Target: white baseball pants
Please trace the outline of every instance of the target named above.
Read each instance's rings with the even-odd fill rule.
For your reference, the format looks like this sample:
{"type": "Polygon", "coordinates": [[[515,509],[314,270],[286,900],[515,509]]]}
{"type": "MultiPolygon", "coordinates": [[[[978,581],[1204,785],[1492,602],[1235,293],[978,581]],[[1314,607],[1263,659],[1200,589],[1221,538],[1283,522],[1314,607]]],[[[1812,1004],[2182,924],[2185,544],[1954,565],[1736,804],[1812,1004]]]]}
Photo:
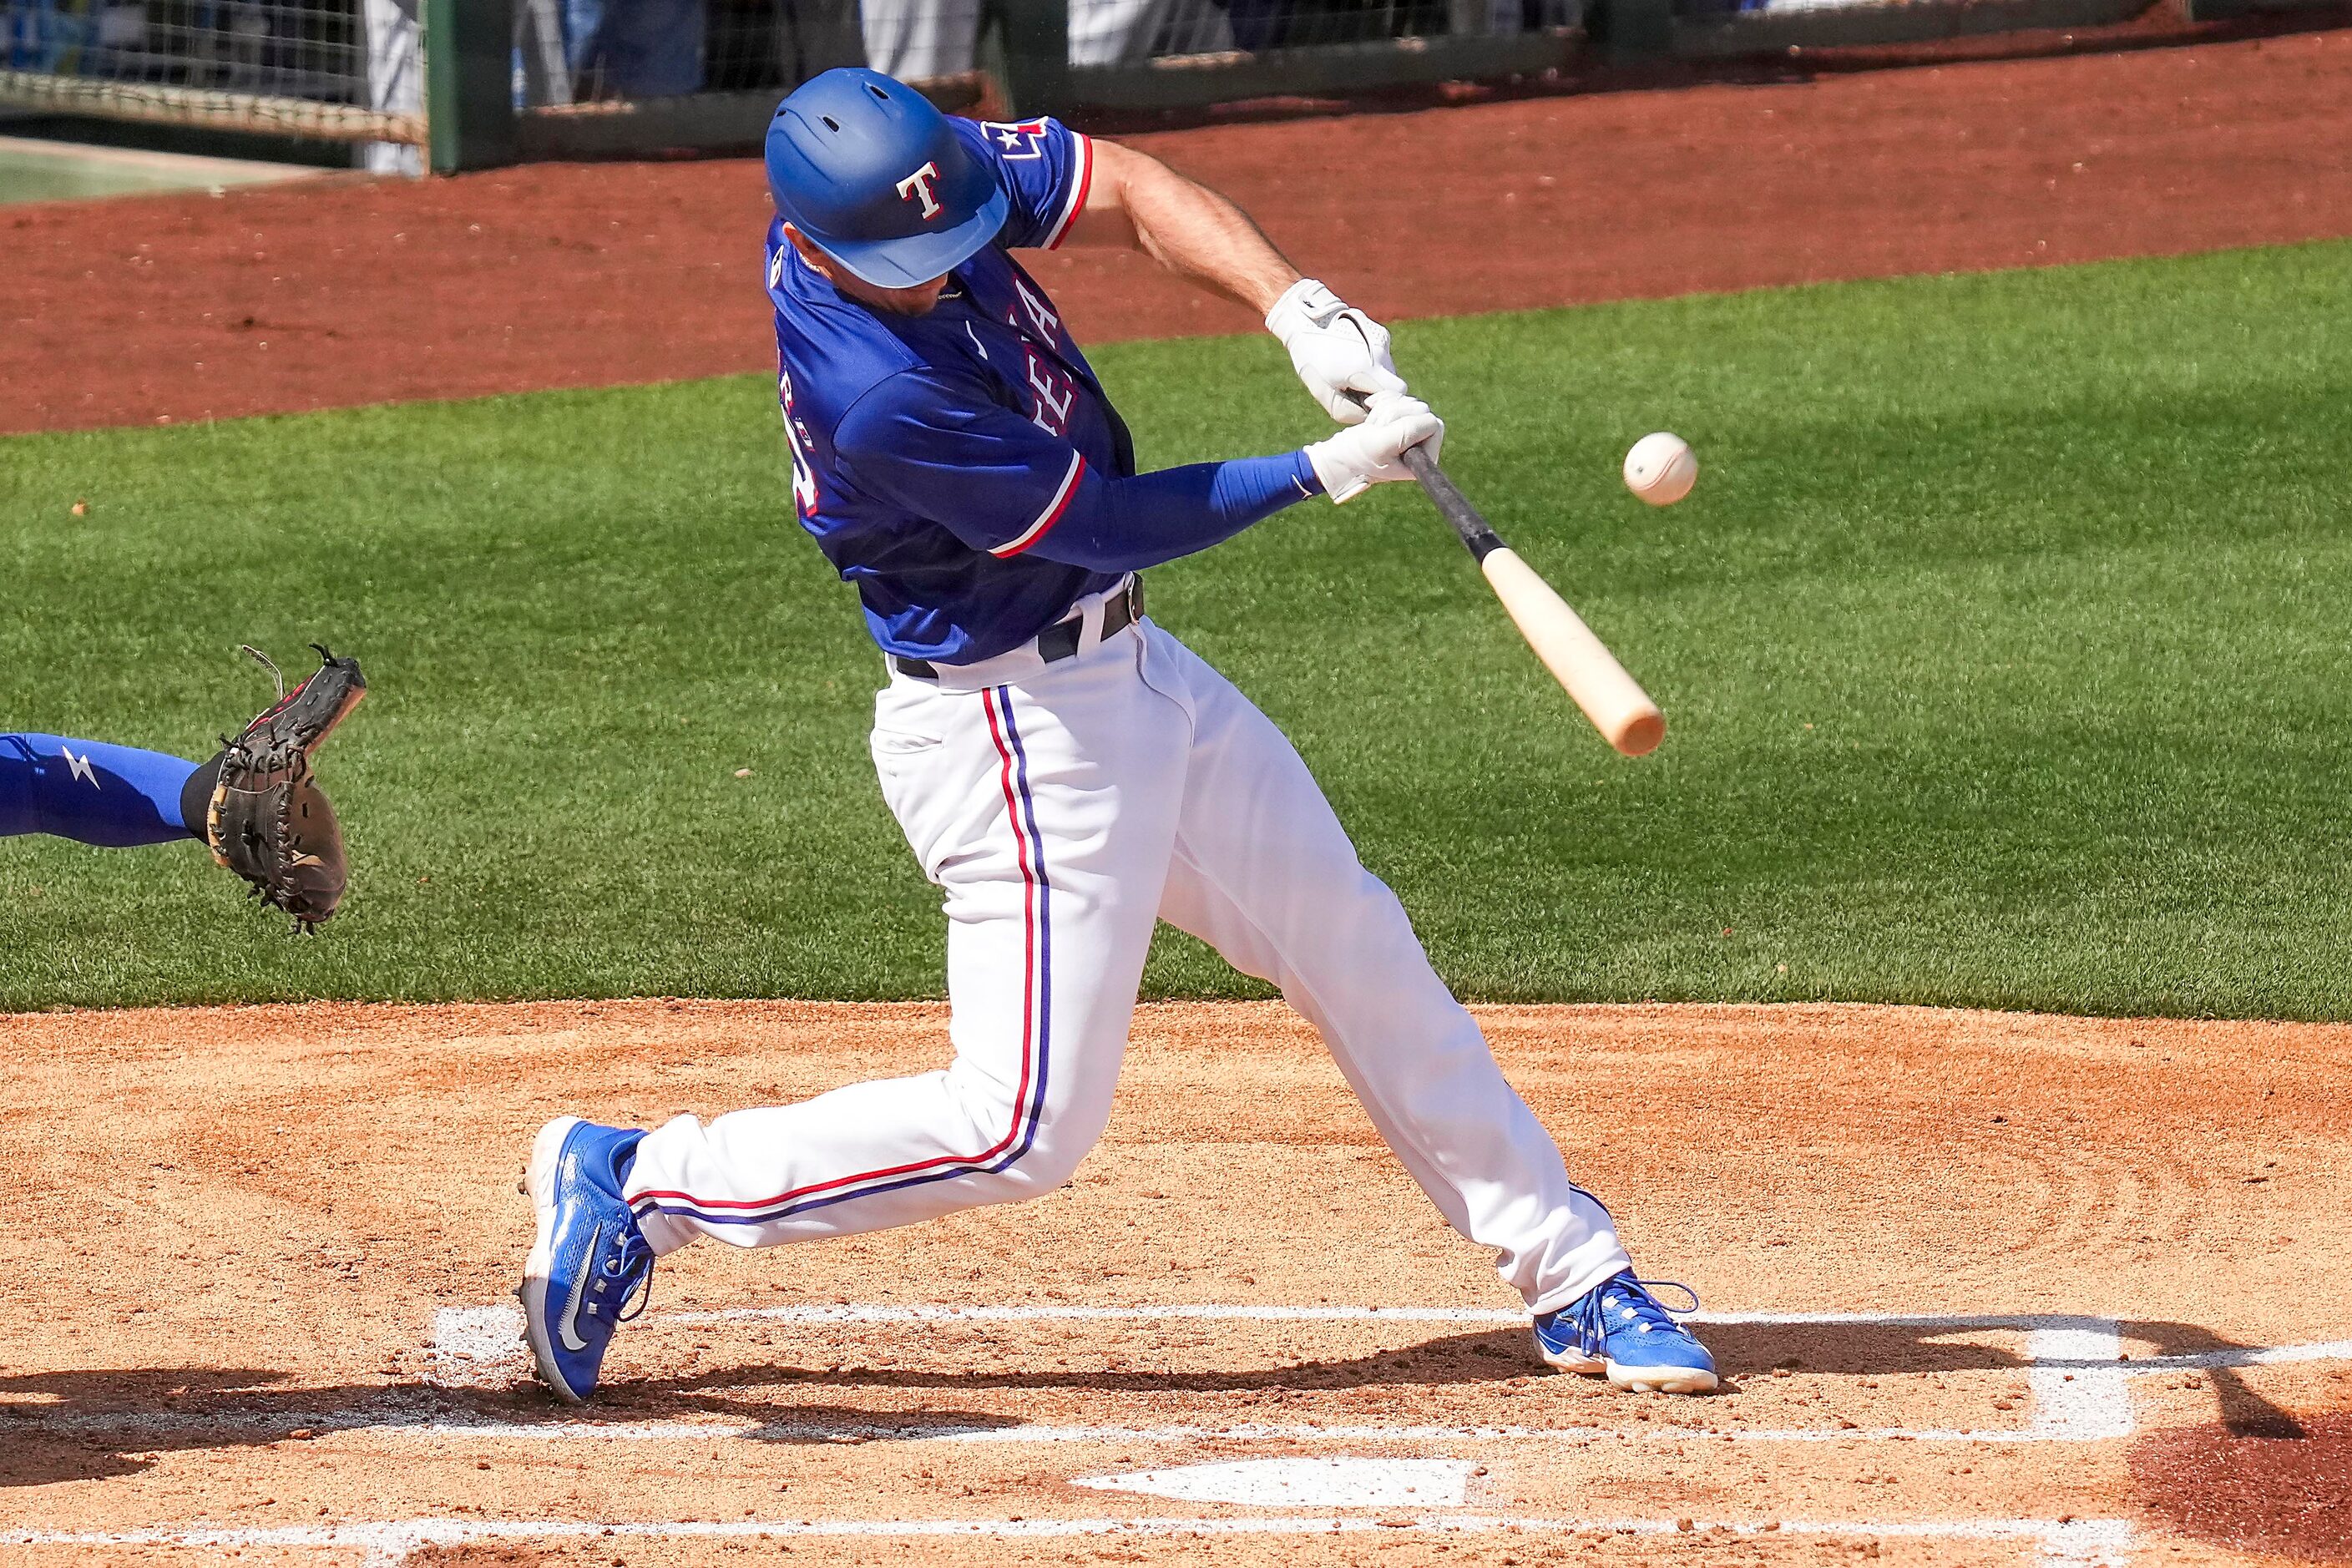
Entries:
{"type": "Polygon", "coordinates": [[[1066,1182],[1107,1125],[1148,947],[1159,919],[1206,940],[1241,971],[1273,981],[1318,1029],[1384,1139],[1453,1226],[1497,1253],[1499,1272],[1538,1313],[1566,1304],[1628,1263],[1607,1211],[1570,1180],[1555,1143],[1499,1072],[1475,1023],[1434,974],[1393,892],[1362,868],[1346,834],[1288,740],[1223,678],[1149,619],[1099,640],[1100,600],[1092,600],[1078,655],[1049,665],[1027,648],[927,681],[898,674],[878,697],[872,745],[884,795],[928,877],[945,890],[953,1064],[940,1071],[846,1087],[796,1105],[670,1121],[642,1142],[625,1191],[656,1253],[707,1234],[737,1245],[763,1246],[908,1225],[968,1207],[1038,1196],[1066,1182]]]}

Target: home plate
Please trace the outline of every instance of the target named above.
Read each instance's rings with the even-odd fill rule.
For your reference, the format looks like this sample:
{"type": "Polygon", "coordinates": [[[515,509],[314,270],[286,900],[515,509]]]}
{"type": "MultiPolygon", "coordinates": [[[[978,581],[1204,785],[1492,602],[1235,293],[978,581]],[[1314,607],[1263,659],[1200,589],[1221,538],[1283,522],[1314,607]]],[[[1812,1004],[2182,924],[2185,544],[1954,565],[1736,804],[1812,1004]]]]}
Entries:
{"type": "Polygon", "coordinates": [[[1291,1507],[1447,1507],[1463,1505],[1472,1464],[1467,1460],[1286,1458],[1201,1465],[1079,1479],[1074,1484],[1095,1489],[1139,1493],[1189,1501],[1291,1507]]]}

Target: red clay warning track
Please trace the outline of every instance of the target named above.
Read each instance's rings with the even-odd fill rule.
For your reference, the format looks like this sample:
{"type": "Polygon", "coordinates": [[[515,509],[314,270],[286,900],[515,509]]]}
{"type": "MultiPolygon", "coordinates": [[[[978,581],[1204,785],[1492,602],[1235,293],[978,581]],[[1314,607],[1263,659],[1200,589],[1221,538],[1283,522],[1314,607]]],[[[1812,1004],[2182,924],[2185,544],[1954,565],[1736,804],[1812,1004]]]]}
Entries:
{"type": "MultiPolygon", "coordinates": [[[[1438,315],[1882,275],[2066,262],[2352,236],[2352,29],[2094,56],[1952,64],[1788,80],[1612,92],[1156,133],[1133,141],[1241,199],[1305,268],[1383,316],[1438,315]]],[[[438,182],[374,182],[25,208],[0,218],[0,433],[224,417],[375,402],[661,380],[762,369],[773,361],[757,263],[768,202],[755,161],[542,166],[438,182]]],[[[1042,257],[1040,269],[1087,342],[1245,330],[1246,313],[1192,292],[1132,255],[1042,257]]]]}

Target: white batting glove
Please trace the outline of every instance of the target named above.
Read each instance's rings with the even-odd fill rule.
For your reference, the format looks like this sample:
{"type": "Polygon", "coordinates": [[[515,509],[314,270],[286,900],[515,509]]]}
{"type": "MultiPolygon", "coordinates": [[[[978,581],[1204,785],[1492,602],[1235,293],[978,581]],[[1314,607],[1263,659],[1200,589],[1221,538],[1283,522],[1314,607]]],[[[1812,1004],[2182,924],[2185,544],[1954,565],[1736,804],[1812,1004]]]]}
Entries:
{"type": "Polygon", "coordinates": [[[1358,425],[1365,419],[1364,407],[1349,393],[1363,398],[1407,391],[1391,358],[1390,332],[1360,310],[1348,306],[1318,279],[1303,279],[1293,284],[1276,302],[1265,317],[1266,327],[1284,344],[1303,384],[1326,412],[1341,425],[1358,425]]]}
{"type": "Polygon", "coordinates": [[[1441,454],[1444,426],[1423,401],[1399,391],[1372,396],[1361,424],[1303,449],[1331,500],[1344,504],[1377,483],[1408,480],[1414,478],[1401,459],[1405,449],[1423,446],[1433,462],[1441,454]]]}

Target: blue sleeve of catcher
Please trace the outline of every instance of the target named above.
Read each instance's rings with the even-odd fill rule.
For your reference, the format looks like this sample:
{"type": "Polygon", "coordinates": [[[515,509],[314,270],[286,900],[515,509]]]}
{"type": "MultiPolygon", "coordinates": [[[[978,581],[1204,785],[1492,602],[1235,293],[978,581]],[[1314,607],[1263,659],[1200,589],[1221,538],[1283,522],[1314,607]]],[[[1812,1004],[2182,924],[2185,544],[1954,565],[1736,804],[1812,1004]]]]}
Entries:
{"type": "Polygon", "coordinates": [[[0,837],[39,832],[105,847],[127,847],[202,836],[202,823],[192,828],[183,820],[182,795],[201,764],[174,756],[125,746],[33,732],[0,733],[0,837]]]}

